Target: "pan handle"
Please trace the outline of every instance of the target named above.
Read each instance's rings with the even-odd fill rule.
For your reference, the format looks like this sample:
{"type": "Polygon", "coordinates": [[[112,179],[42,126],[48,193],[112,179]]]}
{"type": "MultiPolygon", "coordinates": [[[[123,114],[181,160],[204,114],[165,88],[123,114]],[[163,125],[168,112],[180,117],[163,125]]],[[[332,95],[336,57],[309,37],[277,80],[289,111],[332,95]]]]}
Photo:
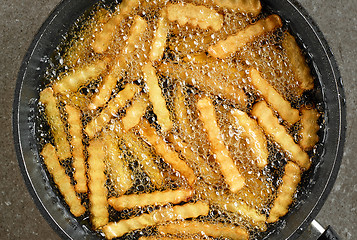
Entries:
{"type": "Polygon", "coordinates": [[[315,220],[314,219],[311,223],[311,228],[315,230],[314,231],[318,232],[320,235],[317,240],[341,240],[341,239],[331,226],[329,226],[325,229],[315,220]]]}

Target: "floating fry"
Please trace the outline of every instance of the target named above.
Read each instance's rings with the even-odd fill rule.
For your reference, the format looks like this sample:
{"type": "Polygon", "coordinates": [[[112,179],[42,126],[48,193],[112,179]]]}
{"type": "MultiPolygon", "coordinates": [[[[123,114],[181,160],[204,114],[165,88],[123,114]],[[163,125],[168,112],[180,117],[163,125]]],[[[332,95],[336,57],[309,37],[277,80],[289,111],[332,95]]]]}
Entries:
{"type": "Polygon", "coordinates": [[[196,180],[196,177],[193,171],[184,161],[180,159],[178,153],[173,150],[170,147],[156,132],[154,128],[150,126],[149,122],[146,119],[141,122],[139,130],[140,135],[144,139],[152,146],[153,146],[156,151],[163,159],[167,163],[175,170],[179,172],[187,181],[189,185],[193,185],[196,180]]]}
{"type": "Polygon", "coordinates": [[[192,136],[193,132],[191,126],[190,127],[189,117],[187,111],[188,110],[185,104],[185,100],[183,84],[178,83],[176,86],[176,94],[174,98],[174,103],[176,120],[178,123],[181,135],[190,136],[192,136]]]}
{"type": "Polygon", "coordinates": [[[307,169],[310,167],[310,160],[308,154],[301,149],[300,146],[295,143],[293,137],[289,135],[285,128],[279,124],[279,120],[274,116],[273,112],[267,105],[265,101],[260,102],[255,104],[251,113],[252,115],[256,117],[260,126],[264,129],[265,133],[269,135],[280,145],[283,150],[287,152],[292,161],[296,163],[301,167],[307,169]]]}
{"type": "Polygon", "coordinates": [[[295,39],[291,34],[287,33],[286,33],[282,43],[282,45],[286,52],[287,57],[290,63],[290,67],[291,67],[297,80],[299,81],[301,89],[306,90],[310,90],[314,88],[314,80],[312,76],[311,75],[310,69],[302,52],[295,39]]]}
{"type": "Polygon", "coordinates": [[[268,161],[268,156],[267,141],[265,136],[261,128],[260,128],[255,120],[250,118],[246,113],[236,109],[231,111],[234,117],[237,125],[243,127],[245,136],[249,139],[249,146],[251,149],[252,154],[256,160],[258,168],[263,168],[267,165],[268,161]]]}
{"type": "Polygon", "coordinates": [[[69,143],[67,139],[67,135],[65,131],[65,126],[61,118],[61,114],[57,106],[57,101],[53,94],[53,90],[50,88],[45,88],[40,94],[40,101],[45,107],[45,111],[47,120],[50,126],[59,159],[62,160],[71,157],[71,152],[69,143]]]}
{"type": "Polygon", "coordinates": [[[165,10],[163,10],[162,9],[160,18],[158,20],[157,28],[154,34],[154,38],[153,40],[149,57],[152,62],[157,61],[162,59],[164,51],[166,47],[167,36],[169,32],[169,26],[167,20],[167,15],[165,10]]]}
{"type": "Polygon", "coordinates": [[[201,99],[197,103],[197,107],[200,113],[199,117],[203,123],[205,130],[207,131],[208,139],[210,142],[212,151],[216,155],[215,159],[219,165],[222,173],[224,177],[225,181],[229,186],[229,187],[232,192],[236,192],[241,189],[244,185],[244,177],[240,173],[231,157],[229,152],[227,148],[224,143],[224,141],[217,123],[215,110],[212,101],[206,97],[201,99]]]}
{"type": "Polygon", "coordinates": [[[81,205],[81,200],[78,196],[77,198],[75,190],[71,182],[70,177],[65,173],[65,169],[60,165],[56,152],[55,148],[50,144],[46,144],[41,153],[45,164],[48,170],[62,195],[63,195],[64,199],[70,208],[71,213],[75,216],[78,217],[85,213],[86,210],[84,206],[81,205]]]}
{"type": "Polygon", "coordinates": [[[135,94],[139,92],[140,88],[136,85],[132,84],[127,84],[123,90],[118,93],[115,97],[111,99],[106,107],[102,110],[100,114],[92,119],[87,125],[85,129],[85,131],[90,138],[93,138],[96,133],[102,130],[102,129],[119,110],[124,107],[127,101],[133,98],[135,94]]]}
{"type": "Polygon", "coordinates": [[[278,28],[282,27],[282,22],[279,16],[274,14],[264,19],[260,20],[253,25],[251,25],[231,36],[230,36],[225,40],[221,40],[214,45],[209,47],[208,51],[211,56],[218,58],[222,58],[222,59],[227,57],[231,54],[236,52],[248,43],[254,41],[254,39],[269,32],[273,31],[278,28]]]}
{"type": "Polygon", "coordinates": [[[280,217],[285,215],[288,211],[289,206],[293,201],[293,196],[299,183],[301,179],[301,171],[299,167],[294,163],[289,161],[285,167],[285,173],[282,179],[283,183],[279,186],[277,196],[271,209],[268,220],[269,223],[276,222],[280,217]]]}
{"type": "Polygon", "coordinates": [[[174,223],[158,226],[158,232],[162,234],[166,234],[179,235],[177,234],[198,235],[196,234],[218,238],[228,238],[234,240],[248,240],[250,234],[246,230],[233,225],[228,225],[220,223],[210,223],[194,221],[187,221],[174,223]]]}
{"type": "Polygon", "coordinates": [[[107,190],[105,185],[107,178],[104,172],[105,170],[105,165],[104,161],[105,157],[105,146],[100,139],[95,139],[90,142],[87,149],[88,153],[88,182],[89,194],[88,196],[90,205],[89,209],[91,214],[91,222],[95,229],[97,229],[103,226],[108,223],[109,219],[108,207],[107,196],[107,190]]]}
{"type": "Polygon", "coordinates": [[[140,98],[134,101],[130,107],[126,110],[126,115],[122,118],[123,130],[128,131],[139,123],[141,119],[144,115],[149,104],[147,99],[146,96],[141,96],[140,98]]]}
{"type": "Polygon", "coordinates": [[[89,104],[88,108],[92,110],[96,109],[103,106],[107,102],[111,96],[117,84],[117,82],[120,78],[123,72],[127,69],[128,63],[127,63],[136,48],[137,48],[141,38],[147,28],[147,22],[139,16],[134,17],[134,22],[130,30],[129,36],[123,49],[116,59],[114,60],[114,64],[111,68],[108,75],[105,76],[98,90],[98,93],[92,98],[92,102],[89,104]]]}
{"type": "Polygon", "coordinates": [[[220,6],[226,8],[233,9],[233,10],[237,9],[242,12],[246,13],[250,13],[254,16],[258,15],[261,11],[262,6],[261,5],[260,0],[214,0],[215,3],[220,6]]]}
{"type": "Polygon", "coordinates": [[[201,215],[206,216],[209,211],[209,207],[206,203],[200,202],[195,203],[188,203],[184,205],[180,206],[176,206],[171,208],[163,208],[159,210],[156,210],[148,214],[143,214],[143,215],[126,220],[122,220],[118,222],[112,222],[103,227],[103,231],[106,237],[106,238],[110,239],[122,236],[127,233],[134,230],[140,229],[162,223],[175,220],[181,220],[189,218],[195,218],[201,215]]]}
{"type": "Polygon", "coordinates": [[[173,125],[170,118],[170,114],[168,108],[167,110],[166,102],[162,94],[162,91],[159,85],[158,79],[156,75],[156,71],[154,67],[149,63],[142,67],[143,74],[149,94],[149,98],[153,106],[154,113],[157,115],[157,120],[160,125],[161,126],[163,131],[169,131],[172,127],[173,125]]]}
{"type": "Polygon", "coordinates": [[[219,14],[215,11],[204,6],[198,6],[189,3],[185,4],[181,3],[179,4],[172,4],[168,5],[167,10],[167,15],[169,20],[173,22],[174,21],[178,22],[181,27],[187,24],[191,25],[195,27],[198,26],[203,29],[211,28],[215,31],[217,31],[223,27],[223,16],[219,14]]]}
{"type": "Polygon", "coordinates": [[[87,182],[85,164],[85,157],[83,151],[84,149],[82,141],[83,137],[81,117],[81,111],[69,105],[66,105],[65,109],[68,115],[67,120],[69,127],[69,133],[71,136],[72,153],[73,159],[73,166],[75,170],[73,175],[74,179],[77,183],[76,182],[75,188],[77,192],[82,193],[87,192],[87,182]]]}
{"type": "Polygon", "coordinates": [[[132,10],[138,7],[141,1],[139,0],[123,0],[114,14],[114,18],[113,16],[108,22],[104,24],[101,31],[96,34],[95,39],[92,45],[93,50],[97,53],[101,53],[105,52],[112,41],[113,37],[118,25],[127,17],[128,17],[132,10]]]}
{"type": "Polygon", "coordinates": [[[105,57],[104,59],[96,61],[88,65],[81,67],[76,67],[73,71],[68,73],[53,85],[53,89],[55,93],[59,93],[63,95],[78,91],[80,87],[86,84],[91,80],[97,78],[100,74],[106,70],[110,59],[105,57]]]}
{"type": "Polygon", "coordinates": [[[317,133],[320,128],[318,122],[317,122],[320,116],[320,113],[315,109],[308,109],[304,108],[300,111],[302,112],[301,121],[301,137],[302,137],[299,143],[302,148],[307,151],[307,150],[311,150],[319,140],[317,133]]]}
{"type": "Polygon", "coordinates": [[[166,205],[170,203],[177,204],[181,202],[186,201],[192,197],[193,191],[189,189],[183,189],[181,190],[169,190],[162,192],[157,192],[142,194],[123,195],[117,198],[113,197],[108,200],[109,204],[118,211],[121,211],[127,208],[143,207],[151,205],[166,205]]]}

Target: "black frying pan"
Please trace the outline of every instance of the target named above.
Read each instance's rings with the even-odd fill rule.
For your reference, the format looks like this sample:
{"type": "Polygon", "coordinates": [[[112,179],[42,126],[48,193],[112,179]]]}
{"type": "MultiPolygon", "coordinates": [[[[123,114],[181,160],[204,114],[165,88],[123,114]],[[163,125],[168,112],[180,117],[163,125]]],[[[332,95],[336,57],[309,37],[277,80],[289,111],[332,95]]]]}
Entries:
{"type": "MultiPolygon", "coordinates": [[[[321,208],[331,190],[337,176],[342,157],[346,127],[345,99],[340,74],[334,57],[322,33],[306,11],[294,0],[262,0],[263,4],[281,16],[295,35],[300,39],[310,59],[310,63],[318,85],[320,85],[320,97],[324,104],[324,118],[325,124],[324,129],[321,133],[322,142],[318,149],[319,155],[302,183],[298,196],[298,200],[289,213],[278,223],[270,227],[267,235],[261,236],[265,239],[296,239],[314,218],[321,208]]],[[[50,185],[50,181],[41,163],[35,134],[36,124],[36,110],[39,97],[39,89],[40,81],[48,64],[46,60],[52,54],[64,35],[79,16],[99,0],[63,0],[54,10],[36,35],[24,58],[18,77],[16,86],[13,110],[13,130],[16,150],[19,164],[27,186],[37,206],[44,217],[58,234],[65,239],[97,239],[101,237],[92,232],[83,225],[86,219],[75,219],[71,214],[65,204],[58,196],[55,189],[50,185]]]]}

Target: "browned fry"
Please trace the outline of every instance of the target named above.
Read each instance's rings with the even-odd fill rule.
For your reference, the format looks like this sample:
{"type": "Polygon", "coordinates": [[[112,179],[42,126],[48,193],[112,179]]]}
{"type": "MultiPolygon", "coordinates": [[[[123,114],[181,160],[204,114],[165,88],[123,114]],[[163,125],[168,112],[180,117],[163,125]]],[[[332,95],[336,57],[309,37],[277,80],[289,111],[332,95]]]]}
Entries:
{"type": "Polygon", "coordinates": [[[188,203],[181,206],[178,206],[163,208],[154,211],[148,214],[144,214],[140,216],[125,220],[121,220],[118,222],[112,222],[103,227],[103,231],[107,239],[111,239],[113,238],[122,236],[127,233],[134,230],[140,229],[162,223],[170,221],[187,219],[188,218],[195,218],[201,215],[206,216],[209,211],[209,207],[206,203],[200,202],[194,203],[188,203]]]}
{"type": "Polygon", "coordinates": [[[254,16],[258,15],[261,11],[262,6],[261,5],[260,0],[214,0],[215,3],[220,6],[226,8],[235,10],[236,9],[244,13],[249,13],[253,15],[254,16]]]}
{"type": "Polygon", "coordinates": [[[165,225],[158,226],[158,232],[162,234],[171,234],[176,235],[181,234],[194,235],[198,234],[211,237],[218,238],[228,238],[234,240],[248,240],[250,234],[246,230],[233,225],[229,225],[220,223],[212,223],[193,221],[183,221],[175,223],[172,223],[165,225]]]}
{"type": "Polygon", "coordinates": [[[54,95],[53,91],[50,87],[43,90],[40,94],[40,101],[45,107],[45,111],[47,120],[51,128],[51,131],[53,136],[59,159],[62,160],[71,157],[71,152],[70,147],[65,130],[65,126],[61,118],[61,114],[57,106],[57,100],[54,95]]]}
{"type": "Polygon", "coordinates": [[[111,197],[108,201],[111,206],[118,211],[121,211],[127,208],[143,207],[151,205],[166,205],[170,203],[177,204],[181,202],[186,201],[192,197],[193,191],[189,189],[181,189],[177,190],[168,190],[161,192],[159,191],[151,193],[137,194],[125,195],[118,197],[111,197]]]}
{"type": "Polygon", "coordinates": [[[159,19],[158,20],[157,28],[154,34],[154,38],[151,46],[151,50],[149,56],[149,57],[152,62],[157,61],[162,59],[164,51],[166,47],[167,36],[169,32],[169,25],[167,19],[167,14],[166,9],[162,10],[161,11],[161,15],[159,19]]]}
{"type": "Polygon", "coordinates": [[[71,136],[72,153],[73,159],[74,174],[73,175],[74,179],[76,182],[75,188],[77,192],[82,193],[87,192],[87,183],[85,163],[85,157],[83,152],[84,148],[82,143],[83,137],[81,115],[82,115],[81,111],[69,105],[66,105],[65,109],[67,113],[67,120],[69,127],[69,133],[71,136]]]}
{"type": "Polygon", "coordinates": [[[236,192],[241,189],[244,185],[244,177],[240,173],[232,158],[231,157],[227,147],[225,146],[223,137],[221,133],[217,122],[216,117],[215,109],[212,102],[208,97],[204,97],[197,102],[197,107],[200,113],[199,116],[200,119],[203,123],[205,129],[207,132],[209,142],[210,140],[212,152],[216,155],[215,159],[219,165],[222,173],[224,177],[225,181],[229,186],[229,187],[232,192],[236,192]]]}
{"type": "Polygon", "coordinates": [[[310,69],[302,52],[295,39],[290,33],[286,33],[282,43],[282,45],[285,51],[290,63],[290,66],[292,69],[296,78],[299,82],[299,86],[304,90],[310,90],[314,88],[314,80],[311,74],[310,69]]]}
{"type": "Polygon", "coordinates": [[[187,181],[189,185],[193,185],[196,181],[196,177],[193,171],[184,161],[180,159],[178,153],[171,149],[169,145],[158,135],[156,131],[149,123],[145,118],[140,125],[139,132],[142,138],[146,140],[151,146],[153,146],[156,151],[163,159],[167,163],[175,170],[179,172],[187,181]]]}
{"type": "Polygon", "coordinates": [[[265,133],[271,136],[281,147],[285,152],[287,152],[292,161],[296,163],[301,167],[307,169],[310,167],[310,160],[308,154],[301,149],[299,145],[295,143],[293,138],[282,125],[279,124],[278,118],[274,116],[273,112],[267,105],[265,101],[260,101],[254,105],[253,109],[251,112],[252,115],[256,117],[260,126],[264,129],[265,133]]]}
{"type": "Polygon", "coordinates": [[[264,19],[260,20],[253,25],[249,26],[235,34],[230,36],[226,40],[221,40],[214,45],[209,47],[208,51],[211,56],[218,58],[225,58],[236,52],[243,47],[248,43],[253,41],[258,37],[267,33],[273,31],[278,28],[282,27],[282,22],[279,16],[274,14],[264,19]]]}
{"type": "Polygon", "coordinates": [[[266,80],[260,75],[259,71],[253,68],[250,71],[250,79],[252,84],[259,92],[268,103],[278,112],[280,116],[290,124],[293,124],[299,121],[299,112],[298,110],[291,107],[290,102],[286,100],[269,84],[267,80],[266,80]]]}
{"type": "Polygon", "coordinates": [[[320,128],[318,122],[317,122],[320,116],[320,113],[315,109],[308,109],[305,108],[301,109],[302,116],[301,117],[301,139],[299,143],[302,148],[306,151],[312,149],[319,140],[317,133],[320,128]]]}
{"type": "Polygon", "coordinates": [[[91,221],[94,228],[97,229],[103,226],[108,223],[109,219],[108,205],[107,198],[107,189],[105,185],[107,179],[105,173],[105,165],[104,161],[105,157],[105,146],[103,142],[99,139],[93,139],[89,144],[87,149],[88,153],[88,182],[89,194],[88,196],[90,204],[90,211],[91,221]]]}
{"type": "Polygon", "coordinates": [[[298,165],[294,163],[289,161],[285,167],[285,171],[284,175],[282,179],[283,183],[279,186],[277,196],[271,209],[268,220],[269,223],[276,222],[280,217],[285,215],[288,211],[289,206],[293,201],[293,196],[299,183],[301,179],[301,171],[298,165]]]}
{"type": "Polygon", "coordinates": [[[126,111],[126,115],[122,118],[122,122],[124,131],[128,131],[139,123],[141,119],[145,114],[147,108],[149,104],[146,95],[142,95],[141,97],[135,100],[132,104],[126,111]]]}

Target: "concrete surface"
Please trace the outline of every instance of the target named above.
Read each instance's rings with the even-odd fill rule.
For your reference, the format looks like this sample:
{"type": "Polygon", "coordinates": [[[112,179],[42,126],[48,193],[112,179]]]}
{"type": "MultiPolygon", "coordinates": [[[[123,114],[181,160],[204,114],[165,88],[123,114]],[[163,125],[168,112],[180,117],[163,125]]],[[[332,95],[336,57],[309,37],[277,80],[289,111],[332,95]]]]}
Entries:
{"type": "MultiPolygon", "coordinates": [[[[34,35],[50,12],[60,0],[1,0],[0,15],[1,19],[0,26],[0,77],[1,81],[0,94],[0,140],[1,148],[0,155],[1,163],[0,180],[0,239],[60,239],[44,220],[37,209],[26,188],[19,169],[13,146],[11,125],[13,94],[18,71],[23,57],[34,35]]],[[[357,220],[357,163],[355,158],[357,153],[357,106],[356,64],[357,60],[357,26],[356,22],[357,0],[299,0],[318,24],[328,41],[338,61],[346,91],[348,112],[347,117],[348,127],[346,143],[342,165],[335,185],[326,203],[317,217],[323,226],[332,225],[344,240],[357,239],[357,230],[356,226],[357,220]]]]}

